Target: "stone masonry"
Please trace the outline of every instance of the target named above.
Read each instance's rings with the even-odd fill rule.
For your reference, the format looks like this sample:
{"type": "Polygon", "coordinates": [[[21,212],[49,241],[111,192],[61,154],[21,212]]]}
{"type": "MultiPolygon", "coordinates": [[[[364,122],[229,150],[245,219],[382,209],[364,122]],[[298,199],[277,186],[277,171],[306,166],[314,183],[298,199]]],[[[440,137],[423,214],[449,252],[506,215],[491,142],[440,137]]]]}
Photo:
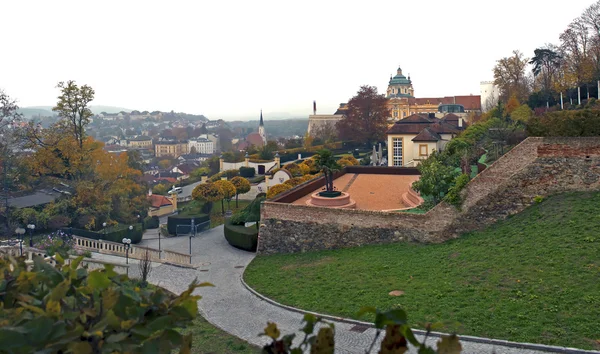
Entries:
{"type": "Polygon", "coordinates": [[[458,237],[461,233],[480,229],[521,211],[533,203],[536,196],[546,196],[563,192],[600,190],[600,138],[528,138],[502,157],[472,180],[462,192],[463,203],[460,210],[443,202],[424,215],[357,210],[331,209],[270,202],[263,202],[258,247],[258,254],[290,253],[396,242],[412,242],[435,243],[458,237]]]}

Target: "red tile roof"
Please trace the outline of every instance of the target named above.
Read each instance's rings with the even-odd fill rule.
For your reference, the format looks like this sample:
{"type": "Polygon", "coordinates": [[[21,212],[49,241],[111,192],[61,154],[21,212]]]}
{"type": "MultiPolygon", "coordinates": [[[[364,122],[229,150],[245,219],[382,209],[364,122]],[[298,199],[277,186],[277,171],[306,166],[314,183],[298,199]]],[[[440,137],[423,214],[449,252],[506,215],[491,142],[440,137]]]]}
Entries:
{"type": "Polygon", "coordinates": [[[165,206],[171,206],[172,204],[171,200],[165,196],[152,194],[154,195],[149,196],[149,199],[153,208],[159,208],[165,206]]]}

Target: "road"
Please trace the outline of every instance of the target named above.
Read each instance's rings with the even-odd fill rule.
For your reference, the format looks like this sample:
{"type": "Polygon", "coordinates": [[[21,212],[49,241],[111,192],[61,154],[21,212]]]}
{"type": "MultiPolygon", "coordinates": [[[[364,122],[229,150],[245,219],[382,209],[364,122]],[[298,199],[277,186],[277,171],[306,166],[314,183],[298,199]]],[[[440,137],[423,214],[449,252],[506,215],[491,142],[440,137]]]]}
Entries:
{"type": "Polygon", "coordinates": [[[185,198],[191,196],[193,189],[202,182],[198,182],[182,187],[183,192],[177,196],[180,198],[185,198]]]}

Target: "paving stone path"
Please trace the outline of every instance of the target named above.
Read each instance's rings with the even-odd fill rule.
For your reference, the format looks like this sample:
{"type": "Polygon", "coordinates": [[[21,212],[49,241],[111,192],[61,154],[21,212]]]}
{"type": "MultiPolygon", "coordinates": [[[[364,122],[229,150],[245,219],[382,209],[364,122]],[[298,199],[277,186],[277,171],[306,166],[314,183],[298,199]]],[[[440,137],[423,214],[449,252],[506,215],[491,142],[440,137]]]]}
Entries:
{"type": "MultiPolygon", "coordinates": [[[[245,268],[256,255],[231,247],[223,237],[223,228],[221,226],[205,232],[192,239],[192,263],[199,265],[198,269],[188,269],[165,265],[157,265],[153,268],[150,278],[151,282],[177,293],[184,291],[189,283],[195,278],[202,282],[211,282],[215,287],[200,288],[196,292],[204,297],[199,301],[199,307],[203,316],[214,325],[257,346],[264,346],[268,341],[257,334],[262,332],[268,321],[275,322],[284,334],[296,332],[301,328],[302,315],[279,307],[260,299],[243,286],[241,278],[245,268]]],[[[354,324],[335,322],[336,353],[364,353],[375,336],[375,330],[371,328],[361,331],[356,329],[354,324]]],[[[463,340],[463,353],[532,354],[547,352],[513,348],[501,345],[482,344],[463,340]]],[[[189,252],[189,237],[161,239],[161,247],[174,251],[189,252]]],[[[156,248],[158,247],[158,239],[144,239],[141,244],[156,248]]],[[[130,274],[137,272],[137,266],[131,266],[130,274]]],[[[431,338],[429,345],[433,346],[437,338],[431,338]]],[[[95,255],[100,258],[104,255],[95,255]]]]}

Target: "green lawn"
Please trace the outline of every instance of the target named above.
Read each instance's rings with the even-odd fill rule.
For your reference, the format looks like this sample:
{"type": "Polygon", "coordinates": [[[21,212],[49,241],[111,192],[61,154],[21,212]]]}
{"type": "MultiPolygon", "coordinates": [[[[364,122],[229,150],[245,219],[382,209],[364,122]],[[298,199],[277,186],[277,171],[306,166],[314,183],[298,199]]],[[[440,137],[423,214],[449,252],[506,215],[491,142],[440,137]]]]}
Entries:
{"type": "Polygon", "coordinates": [[[191,353],[195,354],[216,353],[261,353],[260,349],[234,336],[227,333],[212,325],[199,314],[191,326],[181,331],[186,334],[191,332],[193,337],[191,353]]]}
{"type": "Polygon", "coordinates": [[[245,271],[245,280],[257,291],[282,303],[319,312],[355,318],[361,306],[374,306],[384,309],[400,306],[408,312],[411,323],[421,328],[428,322],[445,322],[444,331],[516,341],[541,343],[600,350],[600,193],[570,193],[553,197],[485,230],[464,235],[459,239],[436,245],[397,244],[290,255],[258,256],[245,271]],[[397,297],[387,295],[391,290],[402,290],[404,295],[397,297]]]}

